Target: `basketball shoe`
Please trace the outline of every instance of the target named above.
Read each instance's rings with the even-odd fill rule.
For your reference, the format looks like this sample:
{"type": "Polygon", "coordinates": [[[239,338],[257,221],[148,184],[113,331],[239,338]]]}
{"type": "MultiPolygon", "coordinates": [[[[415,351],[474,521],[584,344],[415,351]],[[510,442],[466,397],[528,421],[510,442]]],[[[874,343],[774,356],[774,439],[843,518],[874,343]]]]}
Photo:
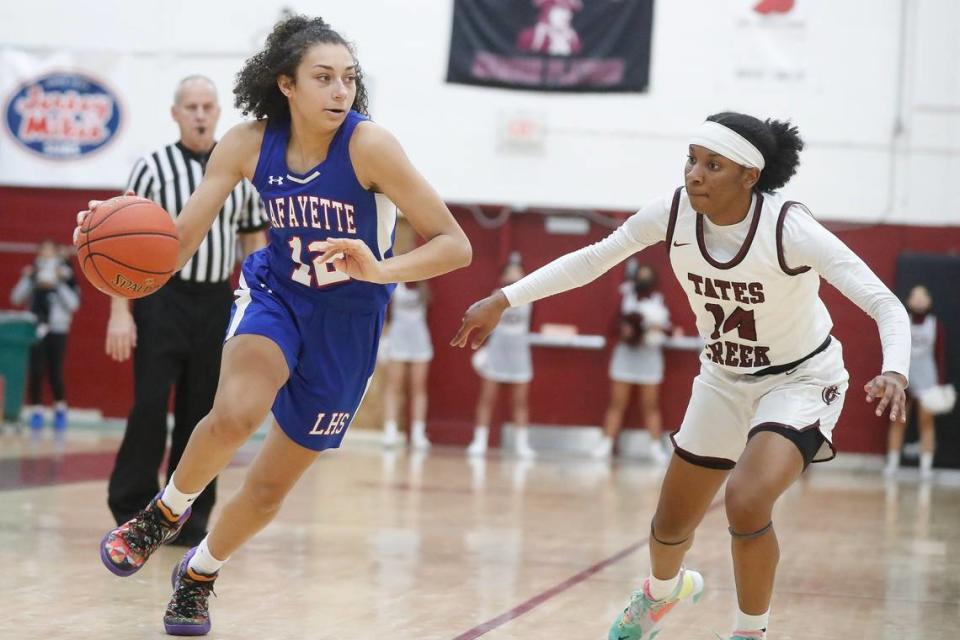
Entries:
{"type": "Polygon", "coordinates": [[[108,532],[100,542],[100,557],[106,568],[116,575],[123,577],[131,575],[139,570],[158,547],[172,540],[178,533],[190,515],[191,507],[178,517],[172,514],[167,506],[162,503],[159,493],[147,506],[124,524],[108,532]]]}
{"type": "Polygon", "coordinates": [[[207,575],[197,572],[189,567],[189,562],[196,552],[196,547],[189,550],[174,568],[171,578],[174,593],[167,607],[164,617],[165,630],[169,635],[186,636],[206,635],[211,628],[208,606],[208,601],[211,594],[215,595],[213,591],[213,586],[218,574],[207,575]]]}
{"type": "Polygon", "coordinates": [[[691,598],[694,603],[699,602],[704,586],[703,578],[698,572],[690,570],[681,570],[680,581],[672,594],[661,600],[654,600],[650,594],[649,585],[649,578],[645,580],[640,590],[634,592],[629,604],[614,622],[608,633],[608,640],[652,640],[659,632],[662,620],[675,606],[678,602],[691,598]]]}

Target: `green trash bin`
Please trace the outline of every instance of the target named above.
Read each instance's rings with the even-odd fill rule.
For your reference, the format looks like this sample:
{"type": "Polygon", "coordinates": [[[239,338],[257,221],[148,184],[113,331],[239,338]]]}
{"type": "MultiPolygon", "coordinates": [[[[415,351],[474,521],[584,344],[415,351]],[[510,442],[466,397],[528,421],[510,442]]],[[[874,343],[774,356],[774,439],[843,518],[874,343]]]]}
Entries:
{"type": "Polygon", "coordinates": [[[24,395],[30,347],[36,341],[36,319],[33,314],[26,312],[0,312],[0,376],[4,377],[3,419],[11,423],[19,421],[24,395]]]}

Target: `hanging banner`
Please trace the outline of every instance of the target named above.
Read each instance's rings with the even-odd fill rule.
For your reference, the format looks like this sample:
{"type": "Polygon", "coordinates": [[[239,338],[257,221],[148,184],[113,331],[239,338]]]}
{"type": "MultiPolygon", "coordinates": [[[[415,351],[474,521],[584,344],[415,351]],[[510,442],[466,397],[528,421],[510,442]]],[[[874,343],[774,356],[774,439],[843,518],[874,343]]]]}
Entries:
{"type": "Polygon", "coordinates": [[[455,0],[447,81],[453,83],[543,91],[592,92],[644,92],[648,86],[653,12],[653,0],[455,0]]]}

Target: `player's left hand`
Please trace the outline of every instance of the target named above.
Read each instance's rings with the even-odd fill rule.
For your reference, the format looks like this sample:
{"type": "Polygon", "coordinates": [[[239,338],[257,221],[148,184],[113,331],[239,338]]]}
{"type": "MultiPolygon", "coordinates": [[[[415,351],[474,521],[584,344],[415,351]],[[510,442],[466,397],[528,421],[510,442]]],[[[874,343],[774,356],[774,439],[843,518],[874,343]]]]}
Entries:
{"type": "Polygon", "coordinates": [[[875,412],[878,417],[882,415],[889,404],[890,410],[890,421],[906,422],[906,402],[905,389],[907,385],[907,379],[901,374],[890,371],[877,376],[867,383],[864,387],[867,402],[872,403],[875,398],[880,399],[875,412]]]}
{"type": "MultiPolygon", "coordinates": [[[[100,200],[90,200],[87,205],[87,209],[80,211],[76,214],[76,225],[72,237],[73,245],[76,246],[84,221],[98,206],[104,202],[100,200]]],[[[126,196],[133,196],[137,194],[133,191],[128,189],[122,194],[126,196]]]]}
{"type": "Polygon", "coordinates": [[[366,243],[360,240],[344,238],[331,238],[325,241],[324,253],[321,258],[323,263],[332,262],[336,270],[349,276],[350,278],[379,284],[385,284],[382,262],[375,257],[366,243]]]}

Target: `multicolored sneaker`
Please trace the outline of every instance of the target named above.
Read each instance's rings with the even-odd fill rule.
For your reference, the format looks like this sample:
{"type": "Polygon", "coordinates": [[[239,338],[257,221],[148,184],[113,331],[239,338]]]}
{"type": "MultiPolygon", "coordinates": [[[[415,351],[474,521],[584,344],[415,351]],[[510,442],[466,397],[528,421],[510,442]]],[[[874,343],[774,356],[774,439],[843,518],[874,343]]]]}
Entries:
{"type": "Polygon", "coordinates": [[[173,540],[191,514],[191,507],[178,517],[172,514],[167,506],[162,503],[158,494],[144,509],[127,522],[107,533],[101,541],[100,548],[100,557],[106,568],[116,575],[123,577],[130,576],[141,568],[150,556],[159,546],[173,540]]]}
{"type": "Polygon", "coordinates": [[[662,600],[654,600],[650,594],[649,578],[644,581],[641,589],[633,593],[630,603],[614,622],[608,634],[608,640],[653,640],[659,633],[662,619],[671,611],[678,602],[690,598],[695,603],[699,601],[704,587],[703,577],[697,571],[683,569],[681,573],[679,583],[674,592],[662,600]]]}
{"type": "Polygon", "coordinates": [[[213,591],[213,586],[218,574],[209,575],[199,573],[189,567],[189,562],[196,552],[196,546],[188,551],[174,569],[171,578],[174,593],[167,607],[164,617],[165,630],[169,635],[184,636],[206,635],[212,629],[208,609],[208,600],[213,591]]]}

